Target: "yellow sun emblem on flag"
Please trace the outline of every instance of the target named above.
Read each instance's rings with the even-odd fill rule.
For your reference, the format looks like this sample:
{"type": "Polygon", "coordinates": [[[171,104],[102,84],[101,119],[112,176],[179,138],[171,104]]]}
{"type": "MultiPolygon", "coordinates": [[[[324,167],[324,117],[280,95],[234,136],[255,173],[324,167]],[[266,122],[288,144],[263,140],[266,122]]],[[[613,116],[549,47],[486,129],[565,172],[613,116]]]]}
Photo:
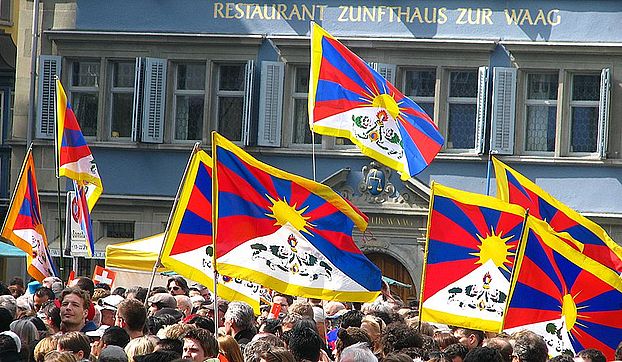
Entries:
{"type": "Polygon", "coordinates": [[[585,316],[578,314],[578,310],[588,308],[584,306],[577,306],[574,300],[575,297],[569,294],[565,294],[562,299],[561,313],[565,320],[565,328],[568,332],[573,329],[575,324],[577,324],[585,328],[586,326],[576,321],[578,317],[585,318],[585,316]]]}
{"type": "Polygon", "coordinates": [[[307,206],[299,210],[297,208],[297,204],[291,205],[287,202],[286,198],[276,200],[271,197],[266,195],[269,200],[272,204],[269,208],[272,213],[264,215],[275,219],[274,225],[284,226],[288,223],[297,230],[303,232],[310,234],[306,227],[313,227],[315,226],[307,222],[310,218],[302,215],[309,208],[307,206]]]}
{"type": "Polygon", "coordinates": [[[474,253],[468,253],[471,255],[478,257],[479,259],[475,264],[483,264],[490,260],[499,268],[499,267],[509,272],[509,270],[505,264],[510,262],[508,257],[515,255],[515,253],[508,251],[514,246],[505,244],[513,237],[511,236],[503,238],[501,237],[502,233],[496,234],[491,226],[491,231],[489,235],[485,237],[478,235],[477,236],[481,243],[477,246],[481,251],[474,253]]]}

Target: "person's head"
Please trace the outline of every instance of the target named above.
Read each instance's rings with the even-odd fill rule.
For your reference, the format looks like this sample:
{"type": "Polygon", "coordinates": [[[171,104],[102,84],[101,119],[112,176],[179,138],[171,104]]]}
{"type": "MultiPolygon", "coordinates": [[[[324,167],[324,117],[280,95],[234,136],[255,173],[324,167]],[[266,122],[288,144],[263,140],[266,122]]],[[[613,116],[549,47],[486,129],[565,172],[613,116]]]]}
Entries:
{"type": "Polygon", "coordinates": [[[338,360],[343,349],[351,345],[359,343],[365,343],[369,348],[373,348],[373,343],[369,335],[365,331],[360,328],[356,327],[349,327],[347,328],[340,328],[337,335],[338,338],[335,345],[336,346],[335,351],[336,353],[335,356],[338,360]]]}
{"type": "Polygon", "coordinates": [[[39,312],[42,306],[48,302],[55,299],[55,295],[53,291],[49,288],[45,287],[39,287],[33,295],[33,303],[35,312],[39,312]]]}
{"type": "Polygon", "coordinates": [[[196,326],[196,327],[205,329],[213,333],[215,332],[215,325],[214,321],[210,318],[202,316],[196,315],[194,315],[194,316],[186,321],[187,324],[190,324],[196,326]]]}
{"type": "Polygon", "coordinates": [[[514,362],[545,362],[548,357],[548,348],[546,343],[542,337],[533,332],[527,330],[523,330],[512,335],[511,339],[514,341],[512,360],[514,362]]]}
{"type": "Polygon", "coordinates": [[[228,307],[227,311],[225,314],[225,329],[227,333],[231,329],[236,333],[246,330],[252,329],[254,321],[254,312],[252,308],[249,304],[244,302],[239,301],[237,302],[231,302],[228,307]]]}
{"type": "Polygon", "coordinates": [[[12,360],[16,361],[19,360],[18,349],[19,347],[14,339],[10,336],[6,334],[0,334],[0,361],[5,360],[12,360]]]}
{"type": "Polygon", "coordinates": [[[79,331],[84,327],[90,304],[90,298],[88,293],[79,288],[73,287],[68,287],[61,294],[61,306],[60,310],[61,322],[61,330],[66,331],[79,331]]]}
{"type": "Polygon", "coordinates": [[[295,360],[293,354],[285,348],[281,347],[273,347],[268,350],[261,353],[259,357],[260,357],[259,362],[294,362],[295,360]]]}
{"type": "Polygon", "coordinates": [[[127,344],[124,350],[127,355],[129,362],[136,362],[134,358],[136,356],[148,354],[154,351],[156,343],[152,338],[145,336],[142,337],[134,338],[127,344]]]}
{"type": "Polygon", "coordinates": [[[123,348],[129,343],[130,337],[126,331],[122,328],[117,326],[111,326],[105,330],[100,340],[102,348],[114,345],[123,348]]]}
{"type": "Polygon", "coordinates": [[[468,352],[468,351],[467,347],[460,343],[456,343],[450,345],[446,347],[444,351],[445,355],[449,358],[451,362],[462,362],[466,356],[468,352]]]}
{"type": "Polygon", "coordinates": [[[76,287],[80,289],[89,293],[89,297],[92,297],[94,294],[95,286],[93,280],[87,277],[83,276],[77,278],[72,281],[71,285],[72,287],[76,287]]]}
{"type": "Polygon", "coordinates": [[[111,345],[104,348],[101,352],[98,358],[98,362],[128,362],[128,358],[126,352],[120,347],[115,345],[111,345]]]}
{"type": "Polygon", "coordinates": [[[548,362],[574,362],[575,360],[572,356],[565,354],[561,354],[559,355],[549,359],[548,362]]]}
{"type": "Polygon", "coordinates": [[[410,362],[414,359],[407,354],[403,353],[398,353],[394,352],[387,355],[381,360],[384,362],[410,362]]]}
{"type": "Polygon", "coordinates": [[[22,347],[26,347],[34,342],[39,339],[39,334],[37,329],[33,322],[28,319],[23,318],[12,322],[10,326],[10,330],[16,334],[20,339],[22,347]]]}
{"type": "Polygon", "coordinates": [[[148,293],[148,289],[143,287],[137,286],[129,288],[125,291],[125,295],[124,295],[126,299],[136,299],[140,301],[144,302],[146,298],[148,293]]]}
{"type": "Polygon", "coordinates": [[[162,350],[171,351],[176,353],[181,357],[183,353],[183,340],[181,339],[163,338],[158,341],[155,348],[155,351],[162,350]]]}
{"type": "Polygon", "coordinates": [[[224,336],[218,337],[218,343],[221,353],[226,357],[228,361],[232,362],[236,362],[243,361],[242,353],[239,345],[233,337],[228,335],[224,336]]]}
{"type": "Polygon", "coordinates": [[[622,340],[618,345],[615,351],[615,359],[618,360],[622,360],[622,340]]]}
{"type": "Polygon", "coordinates": [[[386,355],[393,352],[397,352],[404,348],[413,347],[417,347],[419,348],[423,346],[423,339],[418,331],[401,323],[393,323],[388,325],[383,333],[382,342],[384,354],[386,355]]]}
{"type": "Polygon", "coordinates": [[[458,338],[459,342],[466,346],[469,350],[482,345],[485,336],[483,331],[465,328],[459,327],[453,330],[453,335],[458,338]]]}
{"type": "Polygon", "coordinates": [[[443,331],[444,332],[437,332],[433,334],[433,338],[441,351],[442,351],[448,346],[455,343],[459,343],[459,340],[455,337],[454,337],[452,333],[443,331]]]}
{"type": "Polygon", "coordinates": [[[345,347],[341,352],[338,362],[377,362],[378,360],[374,353],[370,350],[365,342],[361,342],[345,347]]]}
{"type": "Polygon", "coordinates": [[[58,336],[52,335],[54,336],[49,336],[44,338],[37,343],[34,349],[33,355],[33,359],[37,362],[43,362],[44,356],[51,351],[55,351],[57,348],[58,336]]]}
{"type": "Polygon", "coordinates": [[[208,358],[216,357],[219,353],[218,342],[211,333],[202,329],[196,328],[187,332],[183,337],[184,344],[183,347],[183,353],[182,357],[197,362],[202,362],[208,358]]]}
{"type": "Polygon", "coordinates": [[[502,357],[504,362],[511,362],[513,350],[512,346],[507,339],[501,338],[499,337],[495,337],[484,340],[483,346],[493,348],[499,351],[502,357]]]}
{"type": "Polygon", "coordinates": [[[8,295],[4,294],[6,295],[0,295],[0,307],[7,309],[10,313],[11,315],[11,319],[14,319],[16,315],[17,309],[16,300],[12,295],[8,295]]]}
{"type": "Polygon", "coordinates": [[[356,310],[351,310],[344,313],[341,317],[341,321],[340,326],[341,328],[356,327],[360,327],[361,325],[364,314],[360,311],[356,310]]]}
{"type": "Polygon", "coordinates": [[[181,311],[184,315],[185,316],[192,314],[192,307],[193,307],[191,299],[187,296],[182,294],[178,295],[175,295],[175,299],[177,304],[177,309],[181,311]]]}
{"type": "Polygon", "coordinates": [[[314,313],[312,305],[310,303],[303,301],[296,301],[287,308],[289,314],[290,313],[294,313],[298,314],[304,318],[313,319],[314,319],[314,313]]]}
{"type": "Polygon", "coordinates": [[[131,335],[131,332],[142,332],[145,326],[147,314],[144,304],[138,300],[129,298],[118,304],[115,325],[124,329],[131,335]]]}
{"type": "Polygon", "coordinates": [[[169,278],[167,282],[167,288],[168,292],[172,295],[188,295],[189,289],[187,282],[183,277],[179,276],[175,276],[169,278]]]}
{"type": "Polygon", "coordinates": [[[317,333],[316,330],[308,326],[301,324],[296,324],[293,329],[290,330],[290,334],[288,342],[288,346],[296,361],[307,360],[313,362],[317,362],[320,355],[320,350],[323,342],[321,338],[317,333]]]}
{"type": "Polygon", "coordinates": [[[589,349],[585,349],[577,353],[575,361],[580,362],[606,362],[606,358],[604,354],[599,350],[591,348],[589,349]]]}
{"type": "Polygon", "coordinates": [[[294,325],[303,319],[304,318],[300,315],[296,313],[291,312],[287,314],[286,314],[281,321],[282,331],[286,332],[287,331],[292,329],[294,325]]]}
{"type": "MultiPolygon", "coordinates": [[[[24,284],[24,280],[20,277],[15,276],[17,277],[13,277],[9,283],[9,290],[11,288],[10,287],[14,287],[17,289],[18,295],[14,295],[15,299],[23,294],[24,294],[25,285],[24,284]]],[[[13,294],[13,290],[12,293],[10,294],[13,294]]]]}
{"type": "Polygon", "coordinates": [[[156,293],[148,298],[149,314],[153,315],[159,310],[166,308],[173,308],[173,309],[177,308],[177,302],[174,296],[168,293],[156,293]]]}
{"type": "Polygon", "coordinates": [[[57,345],[57,350],[60,352],[70,352],[74,354],[78,360],[84,359],[88,359],[90,355],[91,347],[90,342],[88,338],[85,334],[76,331],[72,331],[64,334],[59,337],[57,345]]]}
{"type": "Polygon", "coordinates": [[[66,352],[52,351],[47,354],[44,358],[44,362],[77,362],[78,360],[74,354],[70,352],[66,352]]]}
{"type": "Polygon", "coordinates": [[[272,299],[273,303],[282,305],[281,306],[281,313],[288,313],[288,309],[291,304],[293,304],[293,298],[290,296],[283,294],[277,294],[272,299]]]}
{"type": "Polygon", "coordinates": [[[503,362],[503,359],[501,355],[498,350],[488,347],[475,347],[468,352],[463,362],[503,362]]]}

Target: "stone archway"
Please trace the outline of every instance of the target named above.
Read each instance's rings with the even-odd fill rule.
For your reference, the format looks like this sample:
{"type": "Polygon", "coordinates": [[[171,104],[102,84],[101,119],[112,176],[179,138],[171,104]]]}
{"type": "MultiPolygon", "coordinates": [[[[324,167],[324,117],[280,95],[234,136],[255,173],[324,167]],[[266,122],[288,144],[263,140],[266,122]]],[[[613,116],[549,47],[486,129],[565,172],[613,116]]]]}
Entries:
{"type": "Polygon", "coordinates": [[[400,297],[404,302],[405,306],[408,306],[412,303],[417,303],[419,299],[418,291],[409,271],[401,262],[392,256],[381,252],[374,252],[364,253],[382,272],[383,276],[390,278],[404,284],[411,285],[411,287],[407,288],[395,285],[390,287],[392,294],[400,297]]]}

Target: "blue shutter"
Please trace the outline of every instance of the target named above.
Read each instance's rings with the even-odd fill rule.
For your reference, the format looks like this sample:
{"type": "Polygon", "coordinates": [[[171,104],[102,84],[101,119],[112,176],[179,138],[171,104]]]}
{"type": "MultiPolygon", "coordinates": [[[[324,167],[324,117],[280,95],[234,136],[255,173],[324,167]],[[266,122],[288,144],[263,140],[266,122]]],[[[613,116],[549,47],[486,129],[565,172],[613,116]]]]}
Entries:
{"type": "Polygon", "coordinates": [[[252,121],[252,101],[254,85],[255,60],[248,60],[245,69],[245,88],[243,108],[242,133],[242,137],[241,141],[243,145],[250,145],[250,132],[252,121]]]}
{"type": "Polygon", "coordinates": [[[601,70],[601,79],[600,94],[599,109],[598,132],[598,136],[597,151],[600,159],[607,158],[608,134],[609,114],[611,90],[610,69],[606,68],[601,70]]]}
{"type": "Polygon", "coordinates": [[[36,137],[44,139],[53,139],[55,134],[56,112],[55,108],[56,100],[55,76],[61,77],[61,56],[41,55],[39,59],[38,97],[37,110],[37,116],[36,137]]]}
{"type": "Polygon", "coordinates": [[[261,78],[259,100],[258,146],[280,147],[281,143],[282,117],[283,95],[284,71],[284,63],[280,62],[272,62],[264,61],[261,65],[261,78]]]}
{"type": "Polygon", "coordinates": [[[498,154],[505,154],[509,155],[513,154],[514,141],[515,115],[516,87],[516,69],[510,68],[495,67],[493,71],[492,121],[491,142],[491,150],[498,154]]]}
{"type": "Polygon", "coordinates": [[[142,109],[142,128],[141,141],[147,143],[163,143],[163,138],[166,96],[166,86],[167,64],[167,59],[145,58],[144,69],[144,91],[142,109]]]}

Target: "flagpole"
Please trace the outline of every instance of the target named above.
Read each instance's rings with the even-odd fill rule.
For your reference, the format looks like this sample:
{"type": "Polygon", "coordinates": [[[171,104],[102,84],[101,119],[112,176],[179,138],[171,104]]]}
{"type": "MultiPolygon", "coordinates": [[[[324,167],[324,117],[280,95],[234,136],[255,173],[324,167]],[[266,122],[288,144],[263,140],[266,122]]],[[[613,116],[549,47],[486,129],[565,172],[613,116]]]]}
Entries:
{"type": "Polygon", "coordinates": [[[426,273],[426,269],[429,249],[429,234],[433,207],[434,197],[434,186],[435,182],[432,181],[430,198],[429,202],[429,206],[427,222],[426,235],[426,240],[423,259],[423,265],[421,277],[420,291],[419,304],[419,317],[418,328],[420,331],[422,322],[421,317],[422,313],[423,297],[423,293],[426,273]]]}
{"type": "MultiPolygon", "coordinates": [[[[159,266],[161,265],[161,259],[163,251],[165,246],[165,242],[168,236],[170,226],[175,209],[179,199],[182,188],[185,183],[185,180],[193,158],[196,153],[200,148],[200,142],[196,142],[193,147],[192,151],[186,166],[172,206],[171,212],[167,221],[167,224],[162,242],[158,256],[153,268],[148,289],[149,292],[153,286],[155,275],[159,266]]],[[[145,305],[147,302],[148,296],[146,296],[144,301],[145,305]]]]}
{"type": "Polygon", "coordinates": [[[212,261],[214,273],[213,274],[213,303],[214,313],[215,333],[218,332],[219,325],[218,314],[217,284],[218,273],[217,268],[216,241],[217,237],[218,211],[217,209],[218,203],[217,162],[217,154],[215,140],[217,132],[212,130],[211,137],[212,159],[212,179],[211,181],[212,187],[212,244],[213,250],[212,261]]]}

